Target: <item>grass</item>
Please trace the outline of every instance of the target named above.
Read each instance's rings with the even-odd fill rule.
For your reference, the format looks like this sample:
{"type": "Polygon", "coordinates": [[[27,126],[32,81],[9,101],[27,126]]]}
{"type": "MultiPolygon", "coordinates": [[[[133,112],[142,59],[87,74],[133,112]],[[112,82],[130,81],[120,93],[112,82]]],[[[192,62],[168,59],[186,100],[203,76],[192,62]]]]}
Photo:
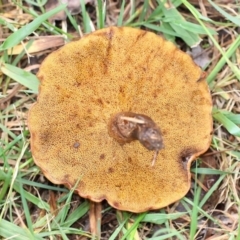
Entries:
{"type": "Polygon", "coordinates": [[[44,35],[54,35],[67,42],[80,37],[84,34],[103,27],[111,25],[141,27],[163,35],[166,39],[175,43],[184,50],[191,50],[192,46],[198,45],[202,38],[201,46],[210,56],[206,70],[208,74],[207,80],[211,91],[214,106],[213,111],[214,124],[213,139],[209,150],[198,159],[192,167],[192,185],[190,191],[182,200],[163,209],[151,212],[136,214],[115,210],[104,202],[102,226],[102,239],[147,239],[151,240],[170,239],[239,239],[240,235],[240,126],[240,72],[239,67],[240,57],[239,17],[240,1],[232,1],[226,4],[222,1],[209,1],[204,5],[199,5],[198,1],[159,1],[103,1],[97,0],[94,5],[81,3],[82,13],[72,17],[68,11],[68,33],[63,32],[60,25],[55,26],[48,22],[48,18],[64,8],[63,4],[50,12],[44,13],[43,1],[14,1],[10,4],[3,0],[0,9],[0,31],[2,44],[0,46],[1,69],[0,76],[0,110],[0,236],[3,239],[84,239],[91,238],[87,223],[89,206],[88,202],[62,186],[56,186],[47,181],[32,159],[29,143],[29,134],[26,121],[28,110],[36,100],[39,82],[35,75],[41,61],[50,53],[56,49],[45,46],[44,50],[36,51],[37,44],[36,40],[44,35]],[[35,7],[25,3],[32,3],[35,7]]]}

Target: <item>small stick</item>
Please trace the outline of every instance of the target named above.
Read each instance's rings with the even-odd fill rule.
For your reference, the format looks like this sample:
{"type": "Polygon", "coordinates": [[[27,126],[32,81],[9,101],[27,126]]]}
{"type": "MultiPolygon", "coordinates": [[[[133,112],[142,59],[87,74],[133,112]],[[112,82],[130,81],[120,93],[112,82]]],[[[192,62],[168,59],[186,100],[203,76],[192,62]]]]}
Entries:
{"type": "Polygon", "coordinates": [[[159,151],[160,150],[155,151],[152,162],[151,166],[155,166],[153,165],[155,164],[159,151]]]}
{"type": "Polygon", "coordinates": [[[146,121],[142,120],[130,117],[121,116],[120,118],[124,120],[125,120],[136,123],[140,124],[144,124],[145,122],[146,121]]]}

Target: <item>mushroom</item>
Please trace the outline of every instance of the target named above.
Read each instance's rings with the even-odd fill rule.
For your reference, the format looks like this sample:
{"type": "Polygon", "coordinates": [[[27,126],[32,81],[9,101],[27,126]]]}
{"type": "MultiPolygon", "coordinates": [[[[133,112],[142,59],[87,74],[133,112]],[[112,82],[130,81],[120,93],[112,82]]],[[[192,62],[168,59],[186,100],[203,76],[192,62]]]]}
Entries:
{"type": "Polygon", "coordinates": [[[28,119],[29,128],[31,133],[31,148],[34,160],[49,180],[57,184],[64,184],[70,189],[79,181],[75,190],[80,196],[98,203],[105,199],[114,208],[137,213],[164,207],[182,198],[188,191],[190,187],[190,167],[193,160],[207,150],[211,141],[212,123],[211,111],[212,107],[211,98],[203,71],[193,61],[190,56],[180,50],[172,43],[167,41],[153,33],[127,27],[109,27],[92,33],[75,42],[71,42],[48,56],[41,65],[38,76],[41,83],[37,103],[31,108],[28,119]]]}

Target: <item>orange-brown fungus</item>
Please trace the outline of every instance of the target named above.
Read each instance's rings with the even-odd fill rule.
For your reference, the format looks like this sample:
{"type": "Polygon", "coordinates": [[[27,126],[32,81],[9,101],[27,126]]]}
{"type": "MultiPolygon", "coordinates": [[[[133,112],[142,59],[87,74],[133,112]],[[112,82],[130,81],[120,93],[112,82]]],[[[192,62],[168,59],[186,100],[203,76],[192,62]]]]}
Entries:
{"type": "Polygon", "coordinates": [[[41,82],[40,92],[37,103],[32,107],[29,117],[29,126],[31,134],[31,144],[34,160],[52,182],[66,185],[71,189],[79,179],[79,184],[76,189],[80,196],[99,202],[105,199],[115,208],[135,212],[139,212],[163,207],[183,197],[190,188],[190,166],[192,161],[210,146],[212,126],[211,109],[212,104],[207,84],[201,70],[192,60],[189,56],[178,49],[171,43],[152,33],[136,29],[111,27],[90,34],[75,42],[70,43],[48,56],[41,66],[38,76],[41,82]],[[154,152],[146,148],[138,141],[132,141],[122,144],[109,134],[109,122],[117,114],[123,112],[131,112],[145,115],[151,118],[161,130],[164,146],[159,152],[154,166],[150,166],[154,152]]]}

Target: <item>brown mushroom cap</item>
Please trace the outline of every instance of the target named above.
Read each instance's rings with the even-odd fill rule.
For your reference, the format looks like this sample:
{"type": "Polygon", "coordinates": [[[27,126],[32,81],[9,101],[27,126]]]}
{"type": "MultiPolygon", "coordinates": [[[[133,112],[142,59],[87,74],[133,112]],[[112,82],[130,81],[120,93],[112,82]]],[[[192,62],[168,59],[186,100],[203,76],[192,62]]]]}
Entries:
{"type": "Polygon", "coordinates": [[[80,196],[99,202],[105,199],[116,209],[138,212],[164,207],[182,198],[190,188],[190,167],[192,160],[208,149],[211,140],[212,122],[211,112],[212,106],[210,94],[202,71],[192,60],[189,56],[178,49],[171,43],[150,32],[125,27],[123,28],[111,27],[94,32],[84,37],[78,41],[70,43],[48,56],[43,63],[38,74],[41,84],[38,100],[31,110],[28,118],[31,135],[31,147],[35,163],[41,168],[47,178],[57,184],[64,184],[71,188],[80,180],[76,190],[80,196]],[[147,149],[138,141],[133,141],[122,145],[109,135],[108,128],[109,121],[116,113],[129,111],[146,115],[152,118],[161,129],[164,142],[164,149],[160,150],[155,165],[151,166],[153,152],[147,149]]]}

